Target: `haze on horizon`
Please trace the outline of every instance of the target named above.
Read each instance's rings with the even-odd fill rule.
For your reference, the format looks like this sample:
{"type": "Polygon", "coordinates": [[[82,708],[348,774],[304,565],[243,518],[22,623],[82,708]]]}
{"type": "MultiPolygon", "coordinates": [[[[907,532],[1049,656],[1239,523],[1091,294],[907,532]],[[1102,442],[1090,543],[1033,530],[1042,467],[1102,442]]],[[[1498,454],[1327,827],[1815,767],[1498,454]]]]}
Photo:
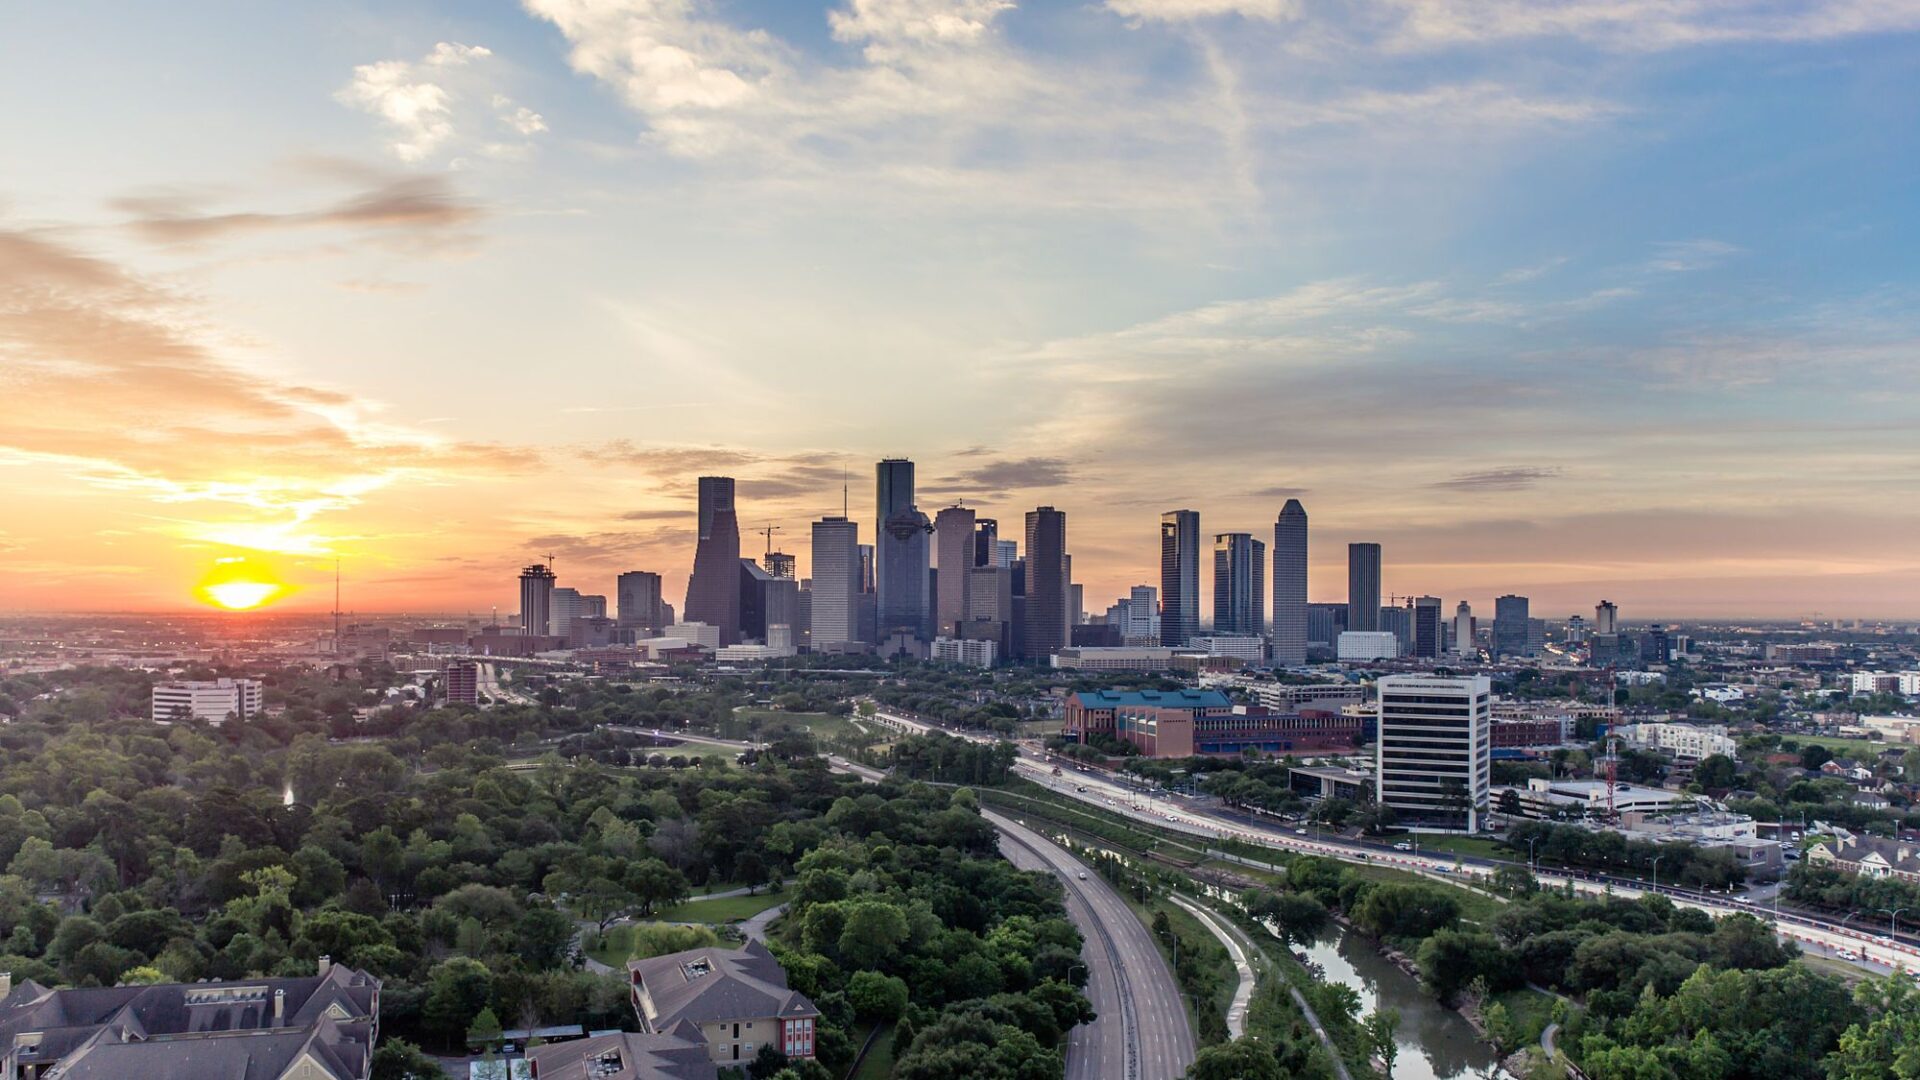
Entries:
{"type": "Polygon", "coordinates": [[[914,457],[927,512],[961,497],[1012,532],[1036,504],[1065,509],[1074,569],[1092,611],[1157,574],[1158,513],[1198,508],[1204,532],[1266,532],[1288,496],[1313,517],[1312,599],[1344,600],[1347,541],[1385,544],[1385,590],[1484,604],[1511,590],[1556,618],[1613,598],[1628,616],[1919,617],[1920,205],[1920,4],[1838,0],[1393,0],[1378,4],[1281,0],[827,0],[525,0],[524,4],[32,5],[11,13],[1,42],[0,319],[0,611],[183,610],[216,558],[259,559],[297,590],[274,610],[328,611],[336,557],[358,611],[512,611],[517,568],[553,552],[562,583],[609,594],[619,570],[657,570],[677,605],[691,564],[695,477],[738,476],[744,554],[767,523],[807,571],[807,523],[849,501],[870,541],[875,459],[914,457]]]}

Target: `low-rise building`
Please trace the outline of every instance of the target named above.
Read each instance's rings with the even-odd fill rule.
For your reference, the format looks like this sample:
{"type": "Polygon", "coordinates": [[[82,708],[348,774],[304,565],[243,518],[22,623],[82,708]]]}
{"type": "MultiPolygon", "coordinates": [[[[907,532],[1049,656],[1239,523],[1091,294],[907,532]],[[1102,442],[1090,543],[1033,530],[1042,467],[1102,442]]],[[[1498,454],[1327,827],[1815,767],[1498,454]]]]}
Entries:
{"type": "MultiPolygon", "coordinates": [[[[1516,795],[1520,816],[1543,819],[1604,818],[1608,816],[1609,804],[1608,782],[1603,780],[1554,779],[1532,778],[1525,787],[1500,787],[1493,790],[1493,802],[1496,807],[1506,806],[1508,792],[1516,795]]],[[[1619,814],[1659,814],[1694,799],[1690,796],[1642,785],[1620,783],[1615,786],[1612,797],[1614,811],[1619,814]]]]}
{"type": "Polygon", "coordinates": [[[1810,864],[1826,866],[1846,874],[1873,877],[1893,877],[1912,882],[1920,882],[1920,843],[1907,840],[1894,840],[1836,829],[1834,836],[1821,840],[1808,850],[1806,857],[1810,864]]]}
{"type": "Polygon", "coordinates": [[[1169,692],[1155,691],[1099,691],[1074,693],[1067,698],[1063,714],[1063,736],[1084,743],[1095,732],[1118,737],[1117,715],[1121,709],[1163,709],[1185,711],[1196,717],[1230,713],[1234,705],[1224,694],[1213,690],[1182,690],[1169,692]]]}
{"type": "Polygon", "coordinates": [[[1275,712],[1292,712],[1304,709],[1319,709],[1338,710],[1346,705],[1366,703],[1370,692],[1366,684],[1342,682],[1314,683],[1288,683],[1245,676],[1236,676],[1223,683],[1249,694],[1262,705],[1275,712]]]}
{"type": "Polygon", "coordinates": [[[1681,758],[1697,760],[1713,755],[1736,756],[1737,742],[1729,736],[1725,725],[1705,725],[1662,723],[1641,723],[1621,726],[1613,731],[1632,747],[1665,751],[1681,758]]]}
{"type": "Polygon", "coordinates": [[[1632,837],[1662,842],[1683,842],[1706,848],[1717,848],[1729,850],[1745,870],[1748,881],[1777,880],[1785,866],[1782,844],[1778,839],[1760,837],[1758,824],[1751,816],[1710,809],[1687,812],[1651,814],[1637,812],[1622,815],[1620,830],[1632,837]]]}
{"type": "Polygon", "coordinates": [[[1179,650],[1168,647],[1138,646],[1116,647],[1069,647],[1052,654],[1051,663],[1054,668],[1063,670],[1156,672],[1174,670],[1179,650]]]}
{"type": "Polygon", "coordinates": [[[1210,657],[1226,657],[1239,660],[1246,664],[1259,665],[1265,661],[1265,639],[1254,635],[1211,635],[1191,638],[1188,643],[1190,648],[1201,652],[1210,657]]]}
{"type": "Polygon", "coordinates": [[[752,940],[738,950],[710,947],[628,962],[631,1000],[643,1030],[706,1043],[711,1061],[729,1069],[753,1061],[762,1046],[771,1045],[789,1058],[814,1058],[816,1027],[820,1012],[806,996],[790,989],[780,965],[762,942],[752,940]]]}
{"type": "Polygon", "coordinates": [[[300,1080],[368,1080],[378,1028],[380,981],[367,974],[320,959],[317,976],[49,990],[29,980],[13,985],[10,975],[0,974],[0,1077],[23,1080],[205,1080],[209,1078],[296,1078],[300,1080]]]}
{"type": "Polygon", "coordinates": [[[1336,658],[1341,661],[1361,662],[1396,659],[1399,654],[1399,641],[1397,635],[1389,631],[1347,631],[1339,634],[1336,646],[1336,658]]]}
{"type": "Polygon", "coordinates": [[[1563,715],[1522,719],[1495,719],[1490,726],[1491,746],[1495,749],[1522,749],[1556,747],[1568,742],[1572,735],[1573,721],[1571,717],[1563,715]]]}
{"type": "Polygon", "coordinates": [[[1227,711],[1201,714],[1188,708],[1122,705],[1115,710],[1115,735],[1149,757],[1239,756],[1248,752],[1276,756],[1349,752],[1359,745],[1365,724],[1361,718],[1325,711],[1305,711],[1295,714],[1273,713],[1261,706],[1234,706],[1227,711]]]}
{"type": "Polygon", "coordinates": [[[931,655],[933,660],[960,664],[979,668],[992,668],[996,660],[996,642],[991,640],[939,637],[932,642],[931,655]]]}
{"type": "Polygon", "coordinates": [[[1289,785],[1291,790],[1302,797],[1314,800],[1332,798],[1345,799],[1356,803],[1371,801],[1374,788],[1374,776],[1372,772],[1339,766],[1295,766],[1289,770],[1289,785]]]}
{"type": "Polygon", "coordinates": [[[531,1080],[715,1080],[719,1071],[710,1053],[708,1042],[699,1034],[697,1025],[687,1022],[687,1034],[618,1032],[529,1048],[526,1055],[531,1080]]]}
{"type": "Polygon", "coordinates": [[[157,722],[197,719],[217,727],[229,719],[244,720],[259,714],[262,704],[262,685],[258,680],[221,678],[207,681],[173,681],[154,684],[151,696],[151,718],[157,722]]]}

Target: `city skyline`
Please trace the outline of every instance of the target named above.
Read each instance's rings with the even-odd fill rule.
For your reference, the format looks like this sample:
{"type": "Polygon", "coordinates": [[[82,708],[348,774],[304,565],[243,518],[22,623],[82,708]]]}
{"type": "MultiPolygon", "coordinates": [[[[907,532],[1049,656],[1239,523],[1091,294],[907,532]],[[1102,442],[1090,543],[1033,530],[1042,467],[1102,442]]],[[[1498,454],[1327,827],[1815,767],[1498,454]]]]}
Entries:
{"type": "Polygon", "coordinates": [[[218,559],[248,558],[288,585],[275,610],[330,611],[336,559],[353,610],[458,612],[512,606],[516,571],[553,553],[561,582],[609,596],[620,571],[654,571],[671,601],[692,571],[697,475],[737,477],[743,554],[762,525],[794,551],[853,479],[863,542],[881,542],[860,483],[876,460],[905,453],[919,462],[918,509],[930,518],[959,498],[1017,534],[1027,512],[1051,504],[1073,520],[1073,576],[1094,611],[1156,574],[1154,520],[1193,506],[1209,531],[1266,535],[1289,497],[1312,511],[1308,599],[1340,601],[1347,543],[1385,545],[1384,593],[1466,598],[1482,613],[1509,592],[1556,619],[1610,596],[1636,617],[1920,617],[1911,490],[1920,331],[1909,176],[1920,152],[1910,81],[1920,14],[1905,5],[1673,4],[1632,15],[1583,1],[1546,20],[1514,0],[1356,8],[1253,0],[1044,3],[528,0],[517,7],[409,3],[366,9],[126,9],[111,22],[62,4],[23,8],[0,47],[0,92],[35,105],[8,115],[0,177],[0,611],[188,610],[218,559]],[[685,68],[636,65],[669,51],[685,68]]]}

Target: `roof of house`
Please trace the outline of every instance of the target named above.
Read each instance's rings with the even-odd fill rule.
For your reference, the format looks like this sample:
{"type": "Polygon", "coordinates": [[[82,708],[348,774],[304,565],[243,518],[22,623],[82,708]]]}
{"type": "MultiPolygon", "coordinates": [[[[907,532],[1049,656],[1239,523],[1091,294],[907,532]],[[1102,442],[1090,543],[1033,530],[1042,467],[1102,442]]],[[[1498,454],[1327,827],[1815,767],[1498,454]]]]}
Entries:
{"type": "Polygon", "coordinates": [[[365,973],[334,965],[324,975],[214,983],[168,984],[51,990],[29,980],[17,984],[0,1002],[0,1046],[11,1046],[20,1033],[41,1033],[36,1060],[57,1062],[47,1080],[79,1080],[135,1076],[164,1080],[271,1080],[304,1056],[343,1080],[362,1076],[369,1057],[380,982],[365,973]],[[274,1018],[276,995],[282,999],[282,1018],[274,1018]]]}
{"type": "Polygon", "coordinates": [[[763,943],[751,940],[739,950],[709,947],[629,962],[628,967],[647,992],[654,1006],[653,1027],[666,1032],[685,1019],[697,1023],[748,1018],[791,1018],[818,1017],[819,1011],[806,996],[788,988],[784,971],[763,943]]]}
{"type": "Polygon", "coordinates": [[[691,1026],[678,1034],[640,1033],[622,1032],[530,1048],[526,1053],[540,1080],[716,1080],[718,1067],[711,1060],[708,1045],[691,1026]]]}
{"type": "Polygon", "coordinates": [[[1823,849],[1840,861],[1880,866],[1902,873],[1920,875],[1920,843],[1841,831],[1836,836],[1824,839],[1814,846],[1816,850],[1823,849]]]}
{"type": "Polygon", "coordinates": [[[1231,706],[1231,702],[1224,693],[1214,690],[1187,690],[1174,691],[1093,691],[1076,693],[1075,698],[1084,709],[1108,709],[1120,707],[1152,707],[1193,709],[1206,708],[1226,708],[1231,706]]]}

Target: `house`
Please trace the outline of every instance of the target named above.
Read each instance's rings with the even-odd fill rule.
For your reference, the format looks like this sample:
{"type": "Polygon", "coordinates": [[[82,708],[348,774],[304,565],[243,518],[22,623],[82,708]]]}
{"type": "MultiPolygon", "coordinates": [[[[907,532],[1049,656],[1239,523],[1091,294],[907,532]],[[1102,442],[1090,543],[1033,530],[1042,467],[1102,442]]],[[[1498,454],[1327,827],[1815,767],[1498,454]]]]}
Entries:
{"type": "Polygon", "coordinates": [[[751,940],[739,950],[709,947],[629,962],[630,994],[637,1015],[645,1032],[705,1041],[712,1061],[727,1066],[751,1062],[762,1046],[772,1044],[789,1058],[812,1058],[815,1053],[815,1031],[820,1012],[807,997],[788,988],[784,971],[763,943],[751,940]]]}
{"type": "Polygon", "coordinates": [[[378,1028],[380,982],[364,972],[334,965],[323,956],[316,976],[182,984],[165,984],[52,990],[28,980],[15,985],[9,975],[0,975],[0,1076],[10,1080],[201,1080],[212,1078],[292,1080],[368,1080],[378,1028]]]}
{"type": "Polygon", "coordinates": [[[532,1080],[716,1080],[718,1069],[709,1053],[709,1046],[691,1021],[684,1021],[685,1037],[677,1034],[616,1032],[574,1041],[529,1048],[526,1059],[532,1080]]]}
{"type": "Polygon", "coordinates": [[[1817,842],[1805,855],[1810,864],[1830,867],[1844,873],[1878,878],[1890,876],[1912,882],[1920,882],[1920,843],[1904,840],[1895,840],[1836,830],[1835,835],[1817,842]]]}

